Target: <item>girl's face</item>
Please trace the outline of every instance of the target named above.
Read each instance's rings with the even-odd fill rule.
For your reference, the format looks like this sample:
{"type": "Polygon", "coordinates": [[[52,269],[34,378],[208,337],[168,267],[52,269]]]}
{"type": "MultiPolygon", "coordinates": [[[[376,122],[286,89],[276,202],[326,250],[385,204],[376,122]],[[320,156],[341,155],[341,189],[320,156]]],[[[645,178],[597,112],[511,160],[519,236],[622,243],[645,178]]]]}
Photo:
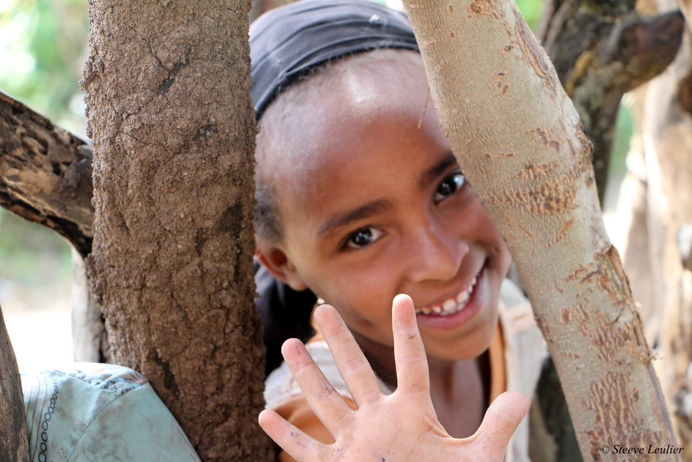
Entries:
{"type": "Polygon", "coordinates": [[[510,261],[508,250],[465,178],[441,129],[429,97],[426,76],[416,54],[402,51],[380,51],[373,57],[352,57],[346,65],[338,64],[325,75],[316,76],[304,83],[315,87],[301,93],[300,105],[282,114],[279,130],[265,128],[274,118],[262,120],[267,134],[258,138],[262,162],[272,161],[271,174],[283,234],[280,244],[259,240],[259,256],[270,270],[296,289],[307,287],[336,307],[362,346],[392,347],[391,301],[400,292],[411,296],[416,307],[421,334],[429,357],[452,360],[475,358],[487,348],[498,325],[497,306],[500,286],[510,261]]]}

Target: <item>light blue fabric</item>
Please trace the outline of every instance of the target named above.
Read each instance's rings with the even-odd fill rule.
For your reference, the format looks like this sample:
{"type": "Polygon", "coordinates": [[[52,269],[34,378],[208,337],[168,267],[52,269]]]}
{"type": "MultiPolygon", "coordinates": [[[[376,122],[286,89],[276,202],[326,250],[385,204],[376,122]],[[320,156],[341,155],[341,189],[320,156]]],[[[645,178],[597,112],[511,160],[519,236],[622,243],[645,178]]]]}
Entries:
{"type": "Polygon", "coordinates": [[[73,370],[65,371],[54,370],[36,374],[21,376],[28,422],[30,457],[31,462],[108,462],[112,461],[143,462],[196,462],[200,460],[179,425],[142,374],[128,368],[106,364],[76,363],[73,370]]]}

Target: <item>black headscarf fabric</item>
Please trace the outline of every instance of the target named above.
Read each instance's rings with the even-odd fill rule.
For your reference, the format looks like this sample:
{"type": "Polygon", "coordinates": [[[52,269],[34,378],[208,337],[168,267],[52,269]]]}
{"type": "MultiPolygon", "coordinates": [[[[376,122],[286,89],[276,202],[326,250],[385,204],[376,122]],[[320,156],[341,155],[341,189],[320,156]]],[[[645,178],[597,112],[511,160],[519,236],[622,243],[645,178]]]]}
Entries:
{"type": "Polygon", "coordinates": [[[381,48],[400,48],[419,51],[411,26],[404,14],[368,0],[302,0],[267,12],[250,26],[250,40],[252,67],[252,77],[251,92],[256,116],[258,120],[281,88],[285,87],[311,68],[330,60],[363,51],[381,48]]]}
{"type": "MultiPolygon", "coordinates": [[[[325,62],[359,52],[382,48],[398,48],[418,51],[413,31],[405,15],[381,5],[367,0],[303,0],[269,11],[253,23],[250,29],[250,39],[252,66],[252,78],[251,91],[257,120],[280,91],[312,68],[325,62]]],[[[264,325],[264,341],[267,348],[266,373],[270,372],[281,364],[280,346],[287,338],[296,337],[304,341],[314,335],[310,322],[312,309],[317,299],[309,290],[297,292],[275,278],[257,263],[255,269],[258,297],[255,301],[264,325]]]]}

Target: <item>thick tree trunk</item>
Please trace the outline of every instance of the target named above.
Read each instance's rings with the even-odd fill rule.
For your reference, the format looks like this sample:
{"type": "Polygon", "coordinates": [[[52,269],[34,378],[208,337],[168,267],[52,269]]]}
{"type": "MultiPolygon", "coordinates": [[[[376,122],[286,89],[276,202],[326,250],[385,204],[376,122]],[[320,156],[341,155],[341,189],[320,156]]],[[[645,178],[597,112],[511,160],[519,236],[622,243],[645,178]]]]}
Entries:
{"type": "Polygon", "coordinates": [[[650,354],[619,257],[607,238],[601,217],[591,164],[591,145],[584,135],[576,111],[560,85],[553,68],[512,2],[465,0],[441,3],[421,0],[404,1],[421,47],[433,97],[444,129],[463,168],[500,232],[505,236],[535,310],[536,319],[545,336],[563,385],[582,453],[586,460],[603,460],[602,445],[638,447],[675,445],[671,425],[650,360],[650,354]]]}
{"type": "Polygon", "coordinates": [[[16,359],[4,321],[1,307],[0,310],[0,460],[10,462],[29,462],[29,452],[24,401],[16,359]]]}
{"type": "Polygon", "coordinates": [[[84,77],[90,132],[94,141],[94,200],[96,215],[93,252],[87,260],[98,303],[103,307],[114,361],[143,371],[177,419],[204,460],[270,460],[272,448],[257,424],[257,414],[263,407],[263,350],[259,318],[253,303],[252,257],[254,250],[253,211],[254,115],[249,95],[249,52],[247,40],[249,1],[140,2],[135,0],[90,0],[91,50],[84,77]]]}

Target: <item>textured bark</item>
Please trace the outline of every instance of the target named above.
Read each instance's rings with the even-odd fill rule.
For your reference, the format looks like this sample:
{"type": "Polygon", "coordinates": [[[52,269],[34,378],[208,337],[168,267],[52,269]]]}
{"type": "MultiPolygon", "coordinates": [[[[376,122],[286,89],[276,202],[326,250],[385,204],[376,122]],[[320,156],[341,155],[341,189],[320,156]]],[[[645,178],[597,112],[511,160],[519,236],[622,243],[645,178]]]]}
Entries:
{"type": "Polygon", "coordinates": [[[0,460],[10,462],[29,462],[29,453],[26,422],[26,414],[19,373],[15,356],[5,325],[1,307],[0,310],[0,460]]]}
{"type": "Polygon", "coordinates": [[[86,256],[91,250],[93,216],[91,170],[91,151],[85,141],[55,125],[49,120],[6,95],[0,92],[0,205],[24,218],[51,228],[69,240],[82,256],[86,256]]]}
{"type": "Polygon", "coordinates": [[[579,114],[586,134],[594,145],[593,164],[599,196],[603,200],[607,180],[611,145],[615,122],[621,98],[625,93],[662,72],[673,60],[679,47],[685,22],[679,12],[671,12],[657,16],[641,16],[634,11],[634,2],[630,0],[609,1],[571,0],[548,2],[538,34],[554,66],[561,81],[579,114]]]}
{"type": "Polygon", "coordinates": [[[605,444],[632,447],[675,444],[671,425],[650,360],[650,354],[617,251],[609,242],[603,224],[591,164],[591,145],[583,132],[576,111],[560,85],[554,69],[511,1],[464,0],[441,3],[433,1],[405,0],[405,4],[421,47],[434,101],[445,133],[478,195],[510,247],[560,376],[582,454],[586,460],[604,460],[600,447],[605,444]]]}
{"type": "Polygon", "coordinates": [[[226,2],[218,0],[140,2],[136,0],[90,0],[90,53],[83,82],[94,149],[94,202],[96,214],[93,251],[87,262],[97,302],[103,307],[114,361],[143,371],[180,423],[203,460],[270,460],[272,448],[257,423],[257,415],[263,407],[263,349],[259,317],[253,304],[252,256],[255,248],[252,223],[255,124],[249,93],[249,49],[247,41],[249,1],[226,2]]]}

